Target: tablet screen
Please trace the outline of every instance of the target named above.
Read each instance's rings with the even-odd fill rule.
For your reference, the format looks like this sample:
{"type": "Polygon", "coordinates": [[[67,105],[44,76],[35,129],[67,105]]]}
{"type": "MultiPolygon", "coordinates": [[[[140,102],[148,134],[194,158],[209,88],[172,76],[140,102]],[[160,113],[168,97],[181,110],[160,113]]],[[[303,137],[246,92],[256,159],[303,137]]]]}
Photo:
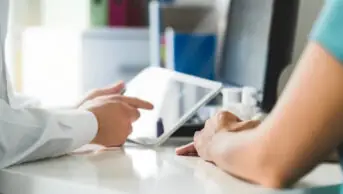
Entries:
{"type": "Polygon", "coordinates": [[[180,122],[186,117],[189,117],[194,111],[195,107],[211,93],[213,93],[213,89],[204,87],[181,81],[172,76],[160,76],[154,75],[153,77],[134,80],[128,86],[125,96],[137,97],[150,102],[154,105],[154,110],[140,110],[141,116],[133,125],[133,132],[128,138],[132,140],[142,138],[157,138],[175,129],[180,122]]]}

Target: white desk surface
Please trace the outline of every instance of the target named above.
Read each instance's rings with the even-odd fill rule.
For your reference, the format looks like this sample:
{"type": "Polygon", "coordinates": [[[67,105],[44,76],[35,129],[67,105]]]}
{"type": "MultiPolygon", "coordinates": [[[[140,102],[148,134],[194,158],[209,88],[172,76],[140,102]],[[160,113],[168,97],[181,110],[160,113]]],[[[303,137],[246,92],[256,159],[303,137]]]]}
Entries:
{"type": "MultiPolygon", "coordinates": [[[[155,194],[163,193],[166,194],[205,194],[237,193],[241,194],[250,193],[274,193],[276,192],[243,182],[234,178],[210,164],[193,157],[179,157],[174,154],[174,148],[170,147],[159,148],[155,150],[139,148],[134,146],[127,146],[121,149],[117,148],[103,151],[80,153],[55,159],[48,160],[16,166],[0,171],[0,194],[19,194],[23,193],[28,194],[40,194],[71,193],[75,194],[80,193],[85,194],[92,193],[96,193],[100,194],[104,193],[155,194]]],[[[307,187],[337,184],[342,180],[340,169],[338,165],[326,164],[319,167],[297,184],[298,187],[307,187]]]]}

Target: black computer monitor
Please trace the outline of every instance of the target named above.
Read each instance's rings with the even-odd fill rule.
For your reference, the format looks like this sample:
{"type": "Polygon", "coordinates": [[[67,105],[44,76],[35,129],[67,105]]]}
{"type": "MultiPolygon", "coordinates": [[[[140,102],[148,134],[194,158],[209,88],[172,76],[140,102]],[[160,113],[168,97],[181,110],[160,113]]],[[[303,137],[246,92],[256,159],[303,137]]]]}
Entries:
{"type": "Polygon", "coordinates": [[[236,86],[252,86],[259,90],[261,94],[260,106],[264,112],[268,112],[272,109],[277,99],[277,87],[279,78],[281,73],[286,66],[290,64],[292,58],[293,44],[294,40],[298,14],[299,0],[231,0],[227,20],[226,28],[223,39],[223,46],[221,50],[219,64],[218,79],[224,83],[236,86]]]}

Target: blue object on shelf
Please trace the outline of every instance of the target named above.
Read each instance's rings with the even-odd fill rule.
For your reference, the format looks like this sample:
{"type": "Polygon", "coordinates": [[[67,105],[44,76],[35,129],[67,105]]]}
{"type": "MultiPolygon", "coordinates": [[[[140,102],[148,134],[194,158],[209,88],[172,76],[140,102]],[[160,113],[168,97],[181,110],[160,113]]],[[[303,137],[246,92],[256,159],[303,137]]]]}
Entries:
{"type": "MultiPolygon", "coordinates": [[[[149,14],[150,48],[150,57],[151,65],[165,67],[184,73],[212,80],[215,80],[215,61],[216,39],[216,35],[212,34],[192,33],[178,33],[178,29],[175,29],[164,22],[164,20],[162,12],[163,4],[173,3],[175,0],[160,0],[158,1],[151,1],[149,5],[149,14]]],[[[184,32],[186,31],[182,30],[180,31],[184,32]]]]}
{"type": "Polygon", "coordinates": [[[196,76],[207,79],[214,80],[215,78],[215,61],[216,39],[216,35],[212,34],[192,33],[179,33],[175,32],[171,29],[167,29],[165,36],[166,36],[166,60],[167,68],[173,69],[176,71],[196,76]]]}

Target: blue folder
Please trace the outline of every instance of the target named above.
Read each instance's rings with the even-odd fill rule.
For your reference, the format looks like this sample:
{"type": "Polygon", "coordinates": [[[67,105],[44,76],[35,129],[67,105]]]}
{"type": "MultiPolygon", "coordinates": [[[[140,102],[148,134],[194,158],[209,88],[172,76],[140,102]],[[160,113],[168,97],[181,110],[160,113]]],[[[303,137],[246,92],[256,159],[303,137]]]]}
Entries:
{"type": "Polygon", "coordinates": [[[172,47],[166,45],[166,55],[174,55],[171,58],[167,56],[167,67],[175,70],[176,71],[196,76],[207,79],[214,80],[215,78],[215,64],[216,36],[212,34],[190,33],[180,33],[174,32],[172,33],[166,33],[167,38],[166,44],[171,44],[172,47]],[[169,50],[172,49],[172,51],[169,50]]]}

